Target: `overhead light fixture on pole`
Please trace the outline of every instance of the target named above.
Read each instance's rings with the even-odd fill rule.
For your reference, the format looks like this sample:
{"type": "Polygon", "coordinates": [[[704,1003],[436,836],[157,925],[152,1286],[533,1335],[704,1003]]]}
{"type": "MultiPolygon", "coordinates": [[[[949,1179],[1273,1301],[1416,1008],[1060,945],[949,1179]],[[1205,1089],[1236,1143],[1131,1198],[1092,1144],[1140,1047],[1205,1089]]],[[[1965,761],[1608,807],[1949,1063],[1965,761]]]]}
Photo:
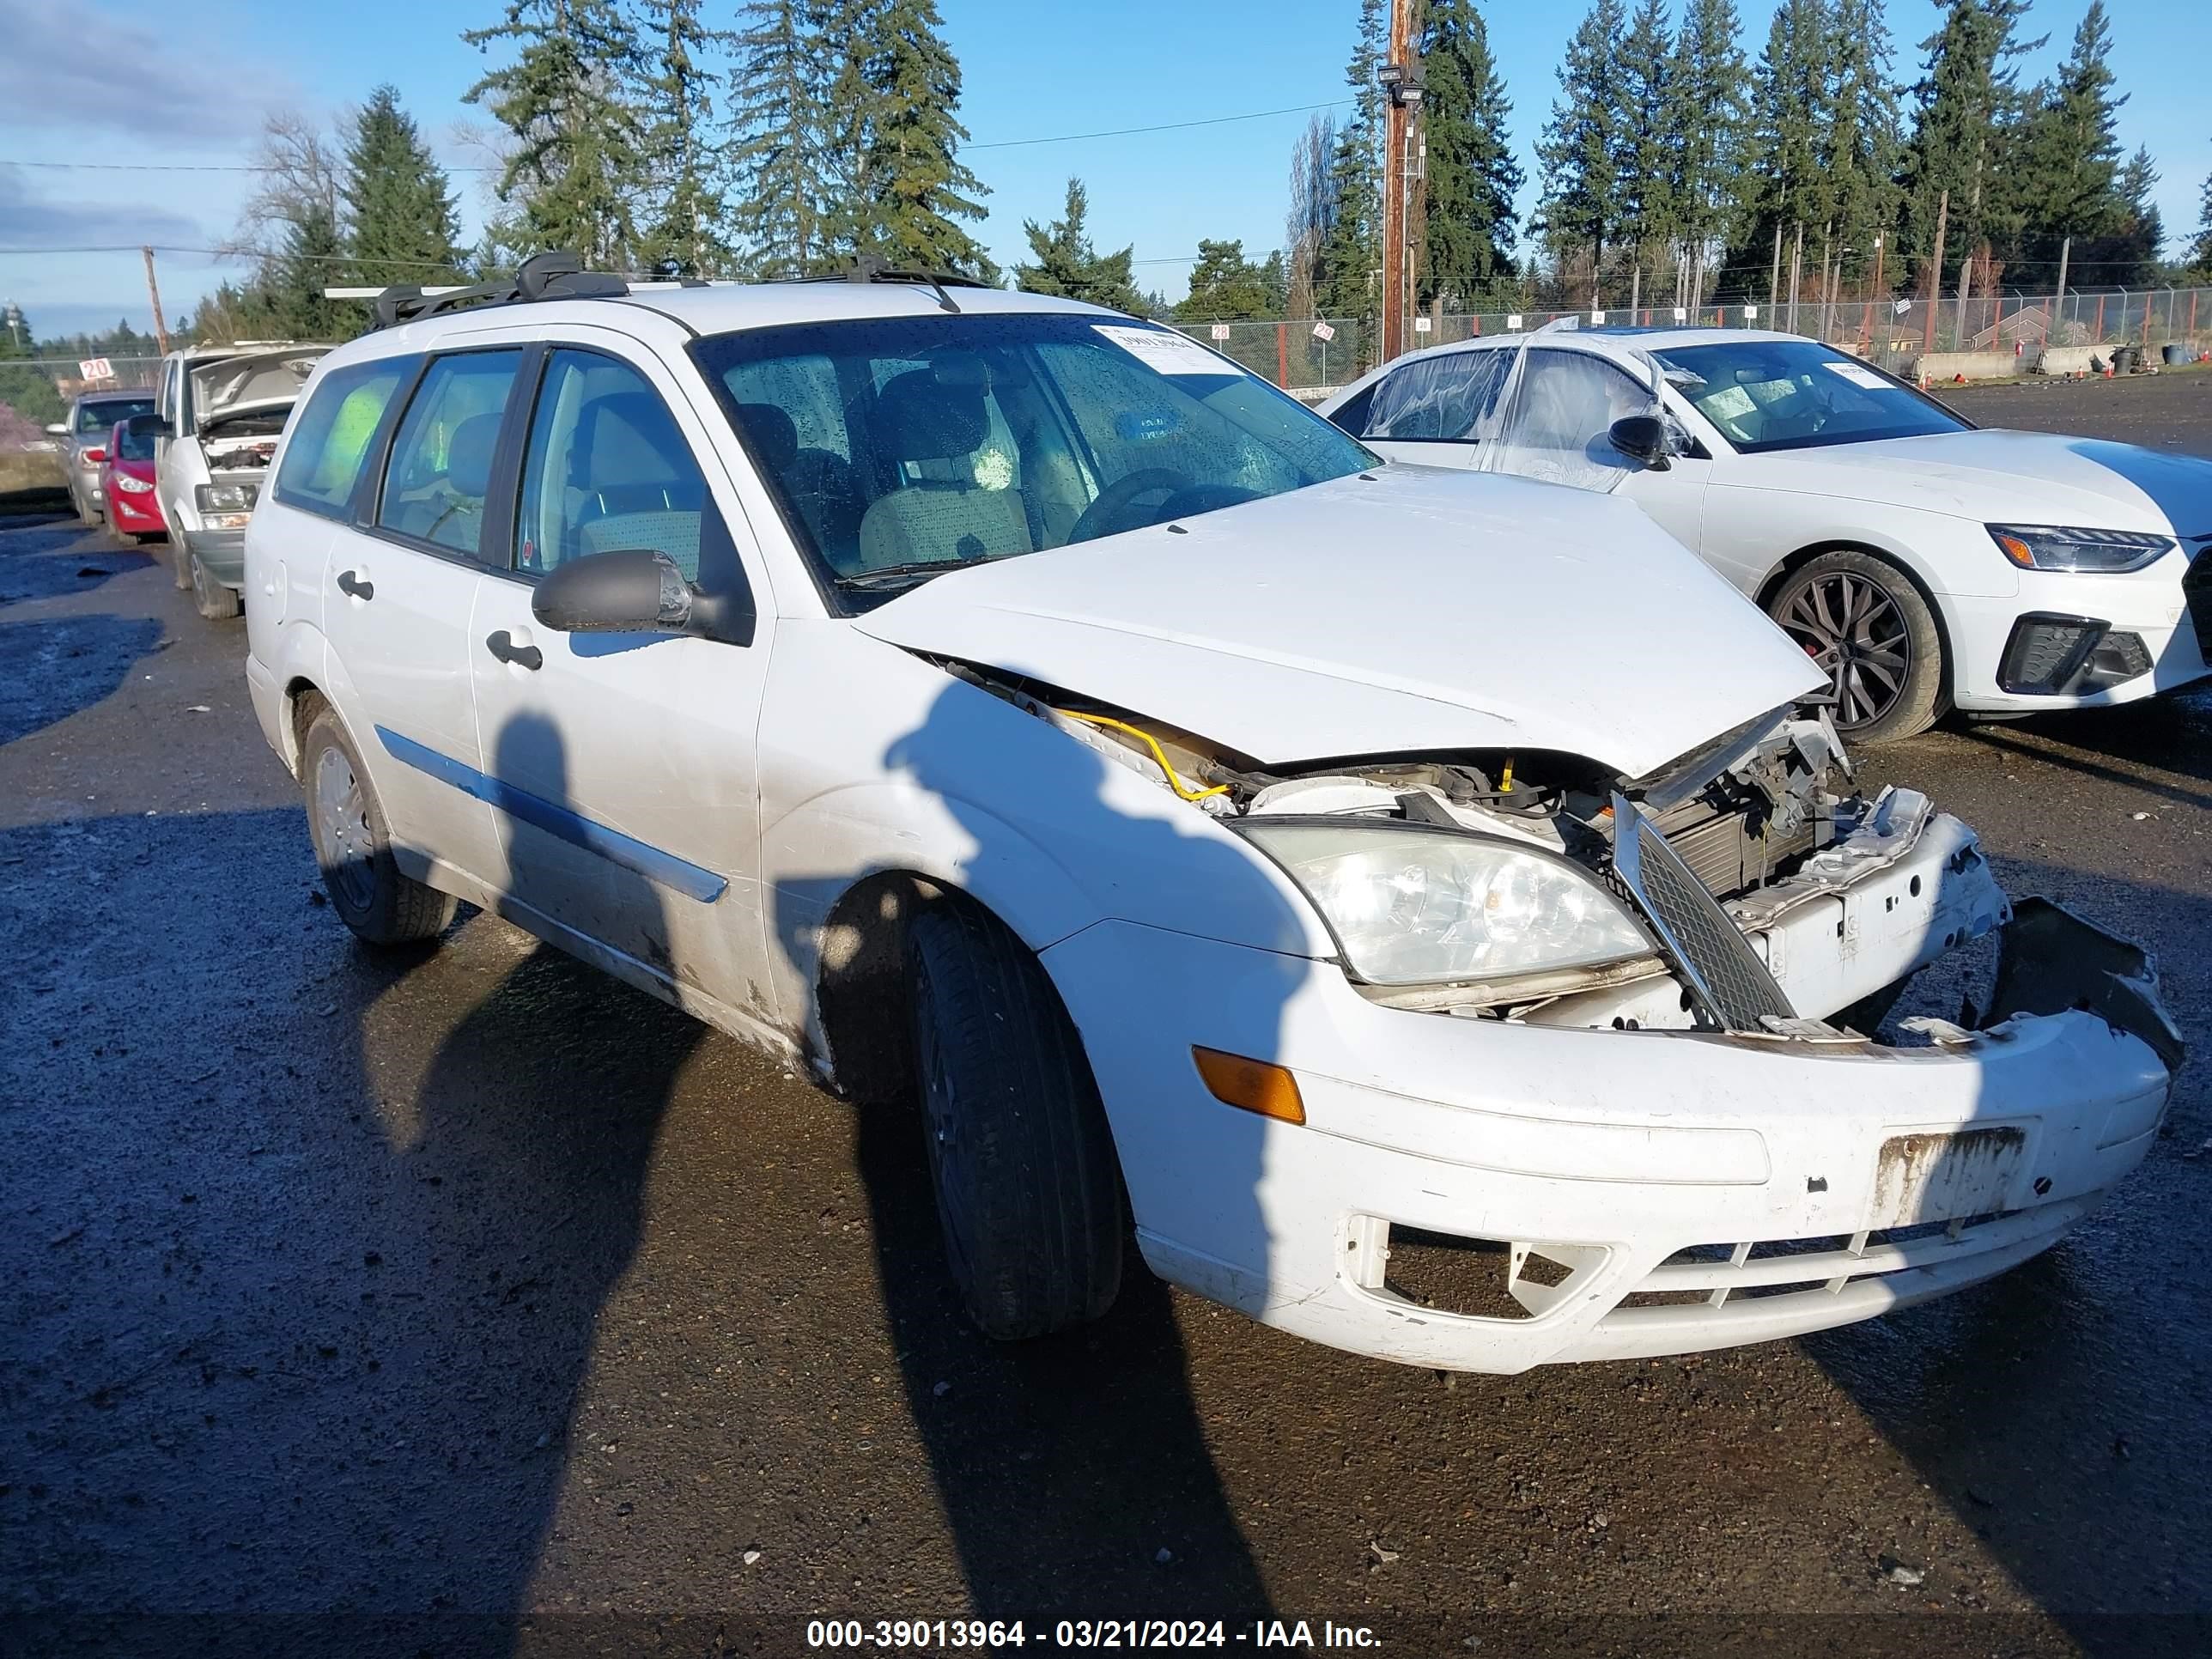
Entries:
{"type": "Polygon", "coordinates": [[[1377,82],[1387,97],[1382,239],[1382,288],[1377,362],[1389,361],[1405,350],[1412,271],[1410,211],[1413,187],[1413,126],[1423,99],[1423,65],[1413,49],[1413,19],[1418,0],[1393,0],[1388,57],[1376,70],[1377,82]]]}

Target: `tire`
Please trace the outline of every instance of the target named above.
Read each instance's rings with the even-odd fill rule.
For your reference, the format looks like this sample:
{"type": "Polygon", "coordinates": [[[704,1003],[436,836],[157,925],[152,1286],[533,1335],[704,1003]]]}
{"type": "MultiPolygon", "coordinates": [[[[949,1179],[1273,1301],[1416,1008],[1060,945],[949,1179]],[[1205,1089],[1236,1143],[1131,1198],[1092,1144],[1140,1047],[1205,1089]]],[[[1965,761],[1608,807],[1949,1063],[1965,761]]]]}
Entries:
{"type": "Polygon", "coordinates": [[[197,556],[187,550],[183,555],[197,611],[204,618],[212,621],[233,619],[243,613],[242,596],[210,576],[197,556]]]}
{"type": "Polygon", "coordinates": [[[102,523],[102,514],[91,507],[73,486],[70,491],[71,503],[82,525],[87,527],[97,527],[102,523]]]}
{"type": "Polygon", "coordinates": [[[435,939],[453,921],[458,901],[400,872],[392,856],[388,822],[353,744],[331,707],[319,702],[301,744],[300,775],[316,858],[331,906],[362,942],[379,948],[435,939]]]}
{"type": "Polygon", "coordinates": [[[1858,744],[1880,744],[1908,738],[1927,730],[1946,711],[1944,648],[1936,617],[1914,582],[1900,569],[1879,557],[1853,550],[1836,550],[1819,555],[1790,574],[1768,601],[1768,613],[1829,677],[1837,701],[1831,714],[1840,733],[1858,744]]]}
{"type": "Polygon", "coordinates": [[[1111,1304],[1120,1286],[1125,1209],[1112,1139],[1081,1041],[1041,964],[1015,936],[985,914],[956,902],[921,911],[908,927],[907,959],[919,1091],[948,1266],[971,1320],[988,1337],[1006,1341],[1041,1336],[1099,1317],[1111,1304]]]}

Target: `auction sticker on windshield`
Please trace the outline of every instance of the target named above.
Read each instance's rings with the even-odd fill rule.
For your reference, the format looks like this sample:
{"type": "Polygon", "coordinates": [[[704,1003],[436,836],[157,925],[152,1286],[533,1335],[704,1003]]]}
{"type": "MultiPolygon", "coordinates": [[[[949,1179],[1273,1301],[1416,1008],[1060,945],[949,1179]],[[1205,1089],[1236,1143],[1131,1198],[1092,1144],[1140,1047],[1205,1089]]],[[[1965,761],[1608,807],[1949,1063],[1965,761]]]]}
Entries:
{"type": "Polygon", "coordinates": [[[1824,365],[1832,374],[1864,389],[1880,391],[1890,389],[1893,384],[1870,368],[1860,364],[1844,362],[1831,362],[1824,365]]]}
{"type": "Polygon", "coordinates": [[[1097,332],[1162,374],[1201,374],[1212,376],[1244,372],[1237,366],[1180,333],[1169,331],[1121,325],[1093,325],[1097,332]]]}

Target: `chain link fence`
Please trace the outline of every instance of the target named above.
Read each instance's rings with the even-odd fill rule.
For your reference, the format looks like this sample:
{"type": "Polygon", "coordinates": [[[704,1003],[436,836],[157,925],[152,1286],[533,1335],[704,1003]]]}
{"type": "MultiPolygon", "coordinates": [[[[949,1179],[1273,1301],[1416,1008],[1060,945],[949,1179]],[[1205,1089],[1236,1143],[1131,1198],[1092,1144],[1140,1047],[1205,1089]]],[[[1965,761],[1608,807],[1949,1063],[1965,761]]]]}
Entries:
{"type": "MultiPolygon", "coordinates": [[[[1989,378],[2006,374],[2094,372],[2087,359],[2108,365],[2121,347],[2131,347],[2145,364],[2193,360],[2212,349],[2212,288],[2037,295],[2010,294],[1942,301],[1931,310],[1924,302],[1837,298],[1767,303],[1421,315],[1413,322],[1411,349],[1536,329],[1571,316],[1584,325],[1685,325],[1777,330],[1823,341],[1907,377],[1917,372],[1920,358],[1971,353],[1975,362],[1929,363],[1931,378],[1989,378]],[[2058,351],[2046,365],[2045,348],[2086,348],[2079,352],[2058,351]]],[[[1175,326],[1286,389],[1311,399],[1349,383],[1373,366],[1371,323],[1355,318],[1180,324],[1175,326]]]]}

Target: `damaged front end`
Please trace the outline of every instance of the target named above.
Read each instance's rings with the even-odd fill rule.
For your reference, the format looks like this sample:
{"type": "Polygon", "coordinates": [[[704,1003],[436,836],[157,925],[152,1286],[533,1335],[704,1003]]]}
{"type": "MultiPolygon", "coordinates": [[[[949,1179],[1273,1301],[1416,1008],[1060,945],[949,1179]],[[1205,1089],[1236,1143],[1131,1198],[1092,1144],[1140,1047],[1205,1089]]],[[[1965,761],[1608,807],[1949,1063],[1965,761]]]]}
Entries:
{"type": "Polygon", "coordinates": [[[1869,1044],[1913,975],[1974,940],[2000,933],[2000,967],[1986,1008],[1960,1022],[1911,1020],[1896,1035],[1911,1042],[1968,1042],[2017,1018],[2083,1007],[2148,1043],[2171,1071],[2182,1052],[2147,954],[2039,898],[2014,907],[1996,884],[1974,831],[1913,789],[1858,790],[1844,746],[1824,711],[1773,710],[1643,778],[1610,776],[1593,763],[1553,752],[1373,757],[1292,768],[1260,766],[1190,732],[969,664],[943,665],[1162,786],[1246,837],[1304,890],[1335,939],[1346,977],[1372,1002],[1443,1016],[1549,1026],[1701,1031],[1766,1042],[1869,1044]]]}

